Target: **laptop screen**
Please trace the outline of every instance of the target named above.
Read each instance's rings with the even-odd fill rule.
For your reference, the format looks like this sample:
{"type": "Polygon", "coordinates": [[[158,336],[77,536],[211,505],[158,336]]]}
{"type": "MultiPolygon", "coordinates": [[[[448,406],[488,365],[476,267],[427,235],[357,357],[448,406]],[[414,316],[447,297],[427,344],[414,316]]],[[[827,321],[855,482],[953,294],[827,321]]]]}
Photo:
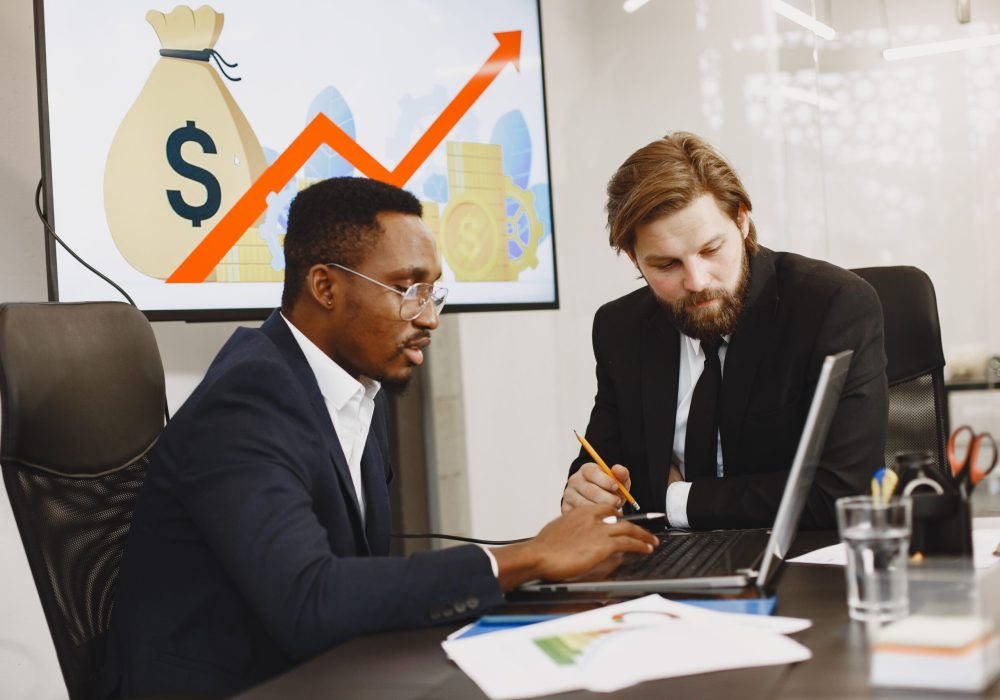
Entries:
{"type": "Polygon", "coordinates": [[[811,488],[832,419],[837,407],[852,357],[853,351],[845,351],[825,358],[809,411],[766,550],[762,559],[757,581],[757,585],[766,585],[787,553],[796,533],[799,520],[811,488]]]}

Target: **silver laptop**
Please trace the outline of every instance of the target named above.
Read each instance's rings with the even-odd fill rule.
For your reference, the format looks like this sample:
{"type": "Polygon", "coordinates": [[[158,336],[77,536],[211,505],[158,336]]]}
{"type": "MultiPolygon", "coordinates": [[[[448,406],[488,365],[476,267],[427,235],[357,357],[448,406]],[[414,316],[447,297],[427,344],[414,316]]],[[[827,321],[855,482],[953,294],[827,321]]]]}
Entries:
{"type": "Polygon", "coordinates": [[[571,592],[603,592],[640,593],[741,588],[751,585],[766,586],[772,579],[783,561],[796,534],[798,523],[810,490],[832,419],[837,407],[853,352],[846,351],[825,358],[818,382],[772,529],[710,531],[706,532],[668,532],[660,535],[661,546],[650,555],[631,558],[607,579],[592,581],[557,582],[533,582],[521,587],[520,591],[552,593],[571,592]]]}

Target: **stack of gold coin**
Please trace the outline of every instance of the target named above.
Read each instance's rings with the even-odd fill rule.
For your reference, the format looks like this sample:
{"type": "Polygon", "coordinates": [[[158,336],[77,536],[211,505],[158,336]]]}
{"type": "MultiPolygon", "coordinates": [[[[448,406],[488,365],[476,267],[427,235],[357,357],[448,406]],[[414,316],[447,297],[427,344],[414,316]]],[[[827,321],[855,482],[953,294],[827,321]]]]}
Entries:
{"type": "Polygon", "coordinates": [[[506,224],[505,205],[505,184],[503,172],[502,151],[500,145],[465,142],[446,142],[448,168],[449,202],[442,216],[440,243],[444,257],[458,281],[505,281],[515,278],[509,264],[504,233],[506,224]]]}

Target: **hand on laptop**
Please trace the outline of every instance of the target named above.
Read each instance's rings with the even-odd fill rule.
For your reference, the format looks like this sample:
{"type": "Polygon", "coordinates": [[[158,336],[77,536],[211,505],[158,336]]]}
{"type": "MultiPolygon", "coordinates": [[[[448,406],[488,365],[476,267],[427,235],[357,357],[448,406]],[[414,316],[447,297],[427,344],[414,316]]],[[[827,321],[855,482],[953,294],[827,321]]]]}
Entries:
{"type": "Polygon", "coordinates": [[[627,552],[646,554],[652,552],[659,542],[655,535],[630,522],[604,523],[603,518],[616,513],[612,507],[603,505],[587,505],[576,508],[545,525],[536,537],[524,542],[491,550],[498,563],[500,589],[507,591],[527,581],[537,579],[559,581],[598,573],[605,575],[613,571],[621,561],[621,555],[627,552]]]}
{"type": "MultiPolygon", "coordinates": [[[[561,508],[563,513],[567,513],[577,506],[588,504],[598,504],[607,505],[620,511],[625,501],[616,483],[595,463],[590,462],[582,465],[580,469],[571,476],[564,491],[561,508]]],[[[628,469],[622,465],[616,464],[611,468],[617,479],[623,484],[626,489],[630,489],[631,483],[628,469]]]]}

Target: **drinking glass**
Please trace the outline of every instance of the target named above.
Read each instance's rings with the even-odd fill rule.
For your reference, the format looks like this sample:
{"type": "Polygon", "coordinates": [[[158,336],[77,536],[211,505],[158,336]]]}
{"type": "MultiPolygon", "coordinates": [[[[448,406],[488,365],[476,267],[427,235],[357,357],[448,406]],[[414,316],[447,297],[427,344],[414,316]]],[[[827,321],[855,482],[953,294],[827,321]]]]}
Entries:
{"type": "Polygon", "coordinates": [[[909,497],[894,497],[887,501],[866,496],[837,499],[836,506],[839,534],[845,546],[847,561],[846,572],[849,615],[854,619],[864,621],[886,622],[905,617],[909,611],[907,584],[907,562],[911,530],[912,502],[909,497]]]}

